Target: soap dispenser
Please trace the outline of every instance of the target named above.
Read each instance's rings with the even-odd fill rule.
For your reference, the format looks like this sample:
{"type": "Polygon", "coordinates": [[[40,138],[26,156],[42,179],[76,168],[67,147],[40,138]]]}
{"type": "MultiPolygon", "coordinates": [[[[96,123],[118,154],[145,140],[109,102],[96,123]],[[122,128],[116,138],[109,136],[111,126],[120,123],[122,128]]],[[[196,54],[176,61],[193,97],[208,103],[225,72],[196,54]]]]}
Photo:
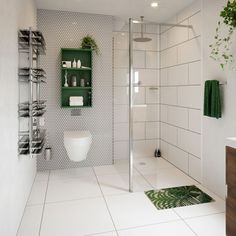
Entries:
{"type": "Polygon", "coordinates": [[[81,68],[81,61],[79,59],[77,62],[77,68],[81,68]]]}
{"type": "Polygon", "coordinates": [[[77,66],[76,60],[74,58],[72,65],[73,68],[76,68],[77,66]]]}

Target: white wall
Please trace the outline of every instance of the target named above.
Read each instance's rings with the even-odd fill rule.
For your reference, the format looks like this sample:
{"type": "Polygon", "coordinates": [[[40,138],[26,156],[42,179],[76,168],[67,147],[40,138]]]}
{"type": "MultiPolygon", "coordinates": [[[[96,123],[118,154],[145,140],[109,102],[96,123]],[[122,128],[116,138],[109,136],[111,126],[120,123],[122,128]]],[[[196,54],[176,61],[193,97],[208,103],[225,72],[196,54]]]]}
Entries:
{"type": "MultiPolygon", "coordinates": [[[[216,1],[212,0],[202,0],[203,15],[202,19],[203,29],[203,76],[204,80],[211,79],[218,79],[222,81],[227,81],[227,85],[221,87],[223,100],[223,114],[222,119],[219,120],[206,117],[203,118],[203,141],[202,139],[203,149],[202,153],[203,159],[203,184],[210,189],[222,197],[226,196],[225,195],[225,141],[227,137],[234,136],[236,135],[236,107],[235,103],[236,99],[236,72],[231,70],[222,71],[218,63],[209,58],[210,51],[209,45],[212,44],[218,20],[220,19],[219,15],[222,8],[228,2],[225,0],[216,1]]],[[[236,56],[235,50],[233,55],[236,56]]],[[[236,42],[234,38],[234,44],[236,42]]]]}
{"type": "MultiPolygon", "coordinates": [[[[159,84],[159,26],[155,25],[146,25],[145,27],[146,37],[152,38],[152,41],[145,43],[140,43],[134,42],[134,76],[137,84],[140,80],[141,84],[139,88],[136,87],[134,91],[134,122],[133,126],[134,130],[134,155],[137,156],[148,157],[153,156],[155,149],[159,147],[159,90],[150,90],[150,87],[158,88],[159,84]]],[[[114,114],[113,118],[114,128],[114,159],[124,159],[128,158],[129,136],[129,125],[128,114],[129,110],[128,103],[128,87],[129,83],[128,78],[128,38],[127,25],[125,31],[113,31],[114,43],[114,114]]],[[[134,25],[134,38],[140,37],[140,25],[134,25]]]]}
{"type": "Polygon", "coordinates": [[[200,1],[195,1],[194,3],[169,20],[168,23],[192,25],[192,29],[188,28],[172,27],[161,27],[161,69],[160,73],[161,87],[161,147],[163,157],[172,163],[180,169],[195,179],[201,182],[201,112],[202,106],[201,83],[202,80],[201,69],[201,6],[200,1]]]}
{"type": "Polygon", "coordinates": [[[0,235],[9,236],[15,236],[17,231],[34,178],[36,169],[36,161],[28,158],[18,160],[17,150],[18,132],[18,114],[17,110],[18,100],[18,81],[17,77],[18,61],[17,34],[18,28],[27,28],[36,25],[36,12],[34,2],[30,0],[10,0],[12,1],[3,0],[1,1],[0,16],[0,27],[1,31],[0,44],[0,97],[0,109],[1,113],[0,118],[0,131],[1,129],[0,140],[1,145],[0,152],[0,187],[1,191],[0,196],[0,235]]]}

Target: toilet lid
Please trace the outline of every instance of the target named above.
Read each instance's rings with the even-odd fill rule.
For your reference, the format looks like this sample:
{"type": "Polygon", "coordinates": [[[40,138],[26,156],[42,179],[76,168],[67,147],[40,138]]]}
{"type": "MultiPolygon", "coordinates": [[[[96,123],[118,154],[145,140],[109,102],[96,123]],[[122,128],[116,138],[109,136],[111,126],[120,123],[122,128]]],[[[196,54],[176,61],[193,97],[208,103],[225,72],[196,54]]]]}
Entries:
{"type": "Polygon", "coordinates": [[[79,139],[84,138],[88,138],[92,136],[90,132],[88,131],[65,131],[64,133],[64,137],[67,138],[73,138],[71,139],[76,138],[74,139],[79,138],[81,138],[79,139]]]}

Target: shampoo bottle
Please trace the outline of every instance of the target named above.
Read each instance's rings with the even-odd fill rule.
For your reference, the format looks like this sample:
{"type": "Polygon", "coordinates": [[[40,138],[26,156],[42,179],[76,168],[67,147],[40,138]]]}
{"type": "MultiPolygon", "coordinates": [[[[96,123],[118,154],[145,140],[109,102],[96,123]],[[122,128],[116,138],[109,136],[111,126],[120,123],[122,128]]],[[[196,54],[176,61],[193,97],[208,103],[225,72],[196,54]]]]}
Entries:
{"type": "Polygon", "coordinates": [[[75,58],[72,64],[72,67],[75,68],[77,67],[77,64],[75,58]]]}

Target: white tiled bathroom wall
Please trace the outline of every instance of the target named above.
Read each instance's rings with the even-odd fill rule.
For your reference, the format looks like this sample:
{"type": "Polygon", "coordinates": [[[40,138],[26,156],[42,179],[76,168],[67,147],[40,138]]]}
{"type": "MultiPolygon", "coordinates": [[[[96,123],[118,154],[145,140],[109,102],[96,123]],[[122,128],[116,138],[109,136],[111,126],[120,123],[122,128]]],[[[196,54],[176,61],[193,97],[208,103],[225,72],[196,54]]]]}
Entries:
{"type": "MultiPolygon", "coordinates": [[[[151,38],[152,41],[145,43],[138,43],[134,42],[134,75],[135,83],[140,81],[141,83],[140,87],[135,87],[134,101],[135,105],[134,110],[134,122],[133,126],[134,130],[134,156],[153,156],[155,149],[159,147],[159,90],[149,89],[153,87],[158,89],[159,83],[159,26],[151,25],[147,25],[145,28],[145,36],[151,38]]],[[[113,32],[114,44],[113,84],[114,94],[114,107],[113,114],[114,134],[114,159],[128,159],[128,154],[129,131],[128,114],[129,110],[128,103],[128,87],[129,83],[128,78],[128,60],[129,56],[128,51],[128,30],[118,31],[113,32]]],[[[139,25],[134,25],[134,38],[140,37],[140,29],[139,25]]]]}
{"type": "Polygon", "coordinates": [[[168,21],[177,24],[192,25],[192,28],[168,27],[161,27],[160,44],[160,58],[161,63],[160,79],[161,87],[160,104],[161,120],[160,124],[161,130],[161,146],[163,157],[197,180],[201,181],[201,111],[202,104],[201,83],[202,79],[201,70],[201,7],[200,1],[195,1],[194,4],[184,10],[168,21]]]}

